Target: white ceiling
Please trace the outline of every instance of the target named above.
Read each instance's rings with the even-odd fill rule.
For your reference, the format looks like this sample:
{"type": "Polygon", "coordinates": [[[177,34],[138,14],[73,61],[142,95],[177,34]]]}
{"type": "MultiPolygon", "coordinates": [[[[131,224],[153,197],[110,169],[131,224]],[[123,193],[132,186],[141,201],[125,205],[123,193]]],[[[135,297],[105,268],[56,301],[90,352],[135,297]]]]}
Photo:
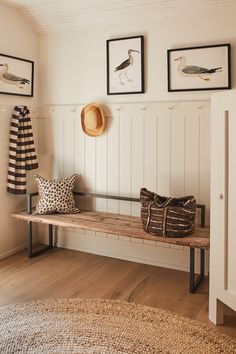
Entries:
{"type": "Polygon", "coordinates": [[[155,19],[178,16],[198,15],[202,13],[212,13],[221,12],[225,10],[236,10],[236,0],[1,0],[3,2],[16,7],[21,11],[28,21],[37,32],[51,32],[82,28],[107,24],[122,23],[136,20],[155,19]]]}

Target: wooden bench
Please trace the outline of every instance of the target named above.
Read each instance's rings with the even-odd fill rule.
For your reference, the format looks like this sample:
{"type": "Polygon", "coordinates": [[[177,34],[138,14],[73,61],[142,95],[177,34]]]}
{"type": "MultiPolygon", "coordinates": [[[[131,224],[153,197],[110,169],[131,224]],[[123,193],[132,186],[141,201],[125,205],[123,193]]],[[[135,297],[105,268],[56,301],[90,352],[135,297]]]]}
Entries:
{"type": "MultiPolygon", "coordinates": [[[[209,237],[209,228],[205,227],[205,205],[198,205],[201,211],[201,227],[196,227],[194,234],[181,238],[158,237],[148,234],[143,229],[140,217],[122,215],[104,212],[92,211],[83,211],[78,214],[65,214],[37,215],[33,214],[32,198],[39,193],[32,193],[27,195],[27,211],[24,211],[12,214],[12,217],[28,222],[28,257],[32,257],[38,254],[53,248],[53,226],[75,228],[125,236],[147,240],[152,240],[166,243],[190,247],[190,280],[189,289],[190,293],[194,293],[196,289],[204,277],[205,259],[205,250],[209,249],[210,244],[209,237]],[[33,253],[33,234],[32,223],[40,223],[49,225],[48,237],[49,237],[48,245],[33,253]],[[200,249],[200,274],[195,281],[195,248],[200,249]]],[[[75,196],[85,196],[110,199],[133,202],[139,202],[139,198],[132,198],[119,196],[74,192],[75,196]]]]}

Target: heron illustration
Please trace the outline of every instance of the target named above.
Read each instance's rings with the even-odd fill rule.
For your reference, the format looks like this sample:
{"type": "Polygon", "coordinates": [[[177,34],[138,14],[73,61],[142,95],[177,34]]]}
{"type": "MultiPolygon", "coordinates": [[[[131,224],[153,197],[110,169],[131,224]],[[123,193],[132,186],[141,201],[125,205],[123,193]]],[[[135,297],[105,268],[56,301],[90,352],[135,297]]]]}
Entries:
{"type": "Polygon", "coordinates": [[[8,72],[9,66],[9,65],[5,63],[6,64],[0,64],[0,80],[5,83],[7,84],[11,84],[16,85],[20,88],[23,89],[25,84],[30,84],[30,80],[20,77],[8,72]]]}
{"type": "Polygon", "coordinates": [[[122,82],[122,74],[124,74],[123,76],[125,76],[126,80],[130,82],[132,81],[132,78],[130,78],[127,76],[127,72],[130,67],[133,66],[134,60],[134,58],[132,54],[133,53],[135,52],[140,53],[138,50],[130,49],[128,51],[128,59],[127,59],[124,61],[118,66],[114,69],[114,72],[119,71],[120,71],[119,76],[120,84],[123,85],[126,83],[123,80],[122,82]]]}
{"type": "Polygon", "coordinates": [[[173,60],[175,61],[179,61],[178,70],[179,74],[186,77],[198,77],[203,80],[205,81],[209,81],[210,80],[210,76],[215,73],[220,72],[222,71],[222,67],[208,68],[192,65],[186,65],[186,58],[183,56],[181,56],[173,60]]]}

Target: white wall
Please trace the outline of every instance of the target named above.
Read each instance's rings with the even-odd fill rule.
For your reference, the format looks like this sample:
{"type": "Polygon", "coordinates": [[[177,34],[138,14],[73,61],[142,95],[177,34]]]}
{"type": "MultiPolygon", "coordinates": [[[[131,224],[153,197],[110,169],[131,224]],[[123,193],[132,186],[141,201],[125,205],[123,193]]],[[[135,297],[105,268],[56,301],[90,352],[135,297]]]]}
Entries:
{"type": "MultiPolygon", "coordinates": [[[[69,32],[41,37],[41,53],[42,57],[41,66],[43,77],[41,90],[43,103],[82,103],[96,100],[113,102],[122,101],[149,101],[164,100],[206,99],[210,97],[210,92],[167,93],[167,49],[174,48],[232,42],[233,48],[236,43],[235,24],[236,13],[225,12],[217,15],[206,15],[202,14],[187,18],[176,18],[147,21],[138,23],[134,22],[122,26],[118,25],[96,28],[84,31],[69,32]],[[145,35],[145,61],[146,93],[137,95],[106,96],[106,39],[137,35],[145,35]]],[[[232,69],[235,63],[235,48],[232,49],[232,69]]],[[[236,80],[236,72],[232,70],[233,77],[233,85],[236,80]]]]}
{"type": "MultiPolygon", "coordinates": [[[[38,37],[28,25],[18,11],[10,7],[0,4],[0,53],[28,59],[35,61],[35,90],[34,97],[32,98],[0,94],[0,168],[1,172],[0,177],[0,229],[0,258],[12,253],[24,247],[26,243],[25,224],[15,222],[10,216],[11,213],[21,208],[25,205],[26,197],[12,195],[6,192],[7,169],[8,165],[9,133],[11,113],[14,106],[20,104],[27,105],[34,111],[33,115],[36,119],[37,113],[36,111],[38,103],[38,49],[38,37]]],[[[35,133],[37,140],[37,130],[35,133]]]]}
{"type": "MultiPolygon", "coordinates": [[[[68,175],[77,169],[81,174],[80,187],[98,192],[118,192],[122,194],[136,193],[142,184],[160,193],[180,195],[184,193],[194,193],[198,199],[209,207],[209,141],[210,137],[209,124],[210,113],[206,102],[204,112],[199,112],[196,107],[204,105],[204,101],[210,99],[211,91],[172,93],[167,93],[167,49],[173,48],[224,43],[236,44],[235,23],[235,13],[224,12],[218,15],[211,16],[204,14],[186,18],[174,18],[155,21],[135,22],[124,25],[105,26],[88,30],[53,34],[40,37],[41,73],[40,99],[44,106],[45,117],[51,116],[48,105],[56,105],[52,115],[54,120],[55,150],[54,172],[56,176],[68,175]],[[106,39],[130,36],[141,34],[145,35],[145,66],[146,94],[106,96],[106,39]],[[80,127],[80,105],[94,101],[105,103],[110,111],[107,132],[96,140],[84,136],[80,127]],[[141,138],[139,146],[136,135],[142,137],[143,125],[148,126],[145,147],[141,138]],[[155,137],[155,126],[161,122],[166,132],[155,137]],[[140,104],[144,100],[151,111],[140,115],[140,104]],[[116,180],[119,173],[120,183],[117,190],[111,189],[116,180]],[[176,100],[180,101],[170,115],[167,106],[173,106],[176,100]],[[133,155],[131,167],[129,158],[134,147],[140,152],[133,155]],[[112,159],[114,170],[108,162],[110,154],[115,154],[112,159]],[[151,101],[167,101],[165,107],[151,101]],[[147,155],[145,163],[140,157],[144,150],[147,155]],[[115,107],[123,107],[118,118],[115,107]],[[127,102],[137,102],[137,104],[131,104],[127,111],[127,102]],[[131,137],[135,137],[136,145],[131,144],[131,137]],[[105,182],[109,179],[112,183],[111,188],[105,182]],[[156,166],[162,166],[157,173],[156,166]],[[196,101],[188,104],[185,100],[196,101]],[[166,187],[170,180],[171,188],[166,187]],[[76,113],[70,111],[77,107],[76,113]],[[199,167],[204,164],[204,171],[199,167]],[[97,170],[100,165],[105,167],[97,170]],[[156,124],[154,116],[158,118],[156,124]],[[162,147],[159,151],[155,147],[162,147]],[[146,176],[143,180],[139,176],[146,176]],[[202,171],[205,178],[201,177],[202,171]],[[199,183],[202,179],[201,188],[199,183]]],[[[159,245],[142,245],[120,238],[112,239],[108,236],[100,235],[95,236],[94,233],[73,233],[61,231],[59,235],[59,242],[61,246],[103,254],[181,269],[188,269],[188,255],[185,248],[165,249],[159,245]]],[[[113,210],[124,212],[132,212],[132,207],[123,205],[119,206],[97,201],[95,205],[98,209],[113,210]]],[[[235,49],[232,47],[232,69],[235,63],[235,49]]],[[[232,84],[236,81],[236,73],[232,70],[232,84]]]]}

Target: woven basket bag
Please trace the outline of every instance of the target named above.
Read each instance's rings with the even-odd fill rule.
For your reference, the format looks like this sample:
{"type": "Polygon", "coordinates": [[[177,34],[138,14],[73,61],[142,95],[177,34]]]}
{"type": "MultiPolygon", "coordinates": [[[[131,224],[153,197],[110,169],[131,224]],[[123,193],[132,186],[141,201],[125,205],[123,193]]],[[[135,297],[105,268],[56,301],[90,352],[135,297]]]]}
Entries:
{"type": "Polygon", "coordinates": [[[183,237],[192,233],[193,233],[195,226],[196,202],[193,196],[188,196],[180,198],[169,198],[161,196],[149,191],[145,188],[140,189],[141,213],[141,217],[144,230],[153,235],[167,237],[183,237]]]}

